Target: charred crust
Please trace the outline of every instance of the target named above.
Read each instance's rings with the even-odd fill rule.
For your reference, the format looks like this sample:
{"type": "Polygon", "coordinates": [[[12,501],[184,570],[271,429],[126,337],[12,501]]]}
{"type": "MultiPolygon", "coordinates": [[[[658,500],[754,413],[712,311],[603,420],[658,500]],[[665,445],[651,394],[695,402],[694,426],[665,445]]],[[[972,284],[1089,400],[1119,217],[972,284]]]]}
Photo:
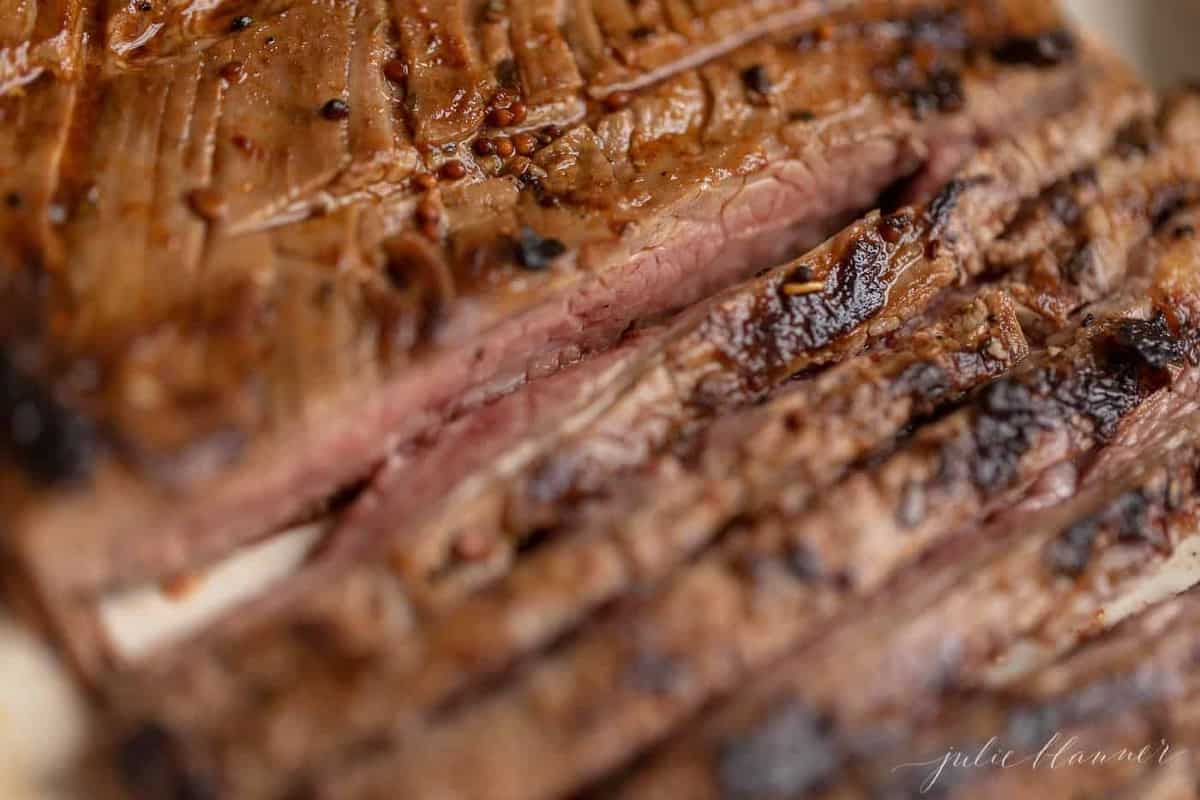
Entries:
{"type": "Polygon", "coordinates": [[[887,285],[884,275],[888,265],[888,247],[872,228],[856,236],[845,244],[841,255],[824,278],[811,272],[791,271],[790,277],[776,276],[770,282],[770,290],[758,294],[753,301],[711,318],[705,324],[726,358],[736,366],[750,393],[759,392],[779,369],[794,373],[797,359],[833,344],[876,315],[886,305],[887,285]],[[807,277],[811,280],[797,281],[794,277],[807,277]]]}
{"type": "MultiPolygon", "coordinates": [[[[1010,484],[1018,473],[1020,458],[1033,447],[1034,438],[1040,430],[1069,423],[1072,419],[1081,418],[1091,422],[1094,437],[1099,441],[1107,441],[1115,434],[1120,423],[1149,393],[1161,385],[1161,379],[1146,379],[1144,367],[1153,366],[1138,348],[1125,345],[1117,335],[1107,334],[1098,337],[1088,363],[1069,367],[1040,369],[1029,375],[1003,379],[986,387],[977,399],[966,452],[956,452],[954,444],[943,456],[948,468],[965,457],[965,467],[973,483],[982,490],[992,492],[1010,484]]],[[[1151,357],[1158,361],[1160,355],[1154,350],[1151,357]]]]}
{"type": "Polygon", "coordinates": [[[1163,545],[1163,538],[1158,530],[1150,525],[1151,500],[1143,490],[1138,489],[1126,493],[1117,498],[1107,512],[1107,516],[1113,519],[1118,540],[1128,542],[1149,542],[1156,545],[1163,545]]]}
{"type": "Polygon", "coordinates": [[[942,68],[932,72],[923,84],[904,90],[901,95],[907,105],[919,119],[934,113],[955,113],[963,110],[966,104],[966,97],[960,74],[953,70],[942,68]]]}
{"type": "Polygon", "coordinates": [[[954,179],[947,183],[931,202],[926,212],[926,219],[929,224],[936,229],[944,226],[958,203],[962,195],[970,187],[970,182],[962,179],[954,179]]]}
{"type": "Polygon", "coordinates": [[[988,386],[982,392],[972,430],[973,450],[969,460],[969,472],[972,482],[982,489],[992,490],[1009,483],[1017,473],[1019,459],[1032,445],[1032,436],[1037,420],[1034,395],[1028,387],[1014,379],[1004,379],[988,386]]]}
{"type": "Polygon", "coordinates": [[[993,59],[1001,63],[1015,65],[1024,65],[1042,68],[1056,66],[1074,60],[1078,51],[1077,43],[1072,33],[1065,29],[1058,29],[1030,36],[1014,36],[1003,41],[992,50],[993,59]]]}
{"type": "Polygon", "coordinates": [[[887,251],[881,242],[865,237],[860,237],[853,240],[845,254],[839,261],[826,281],[826,292],[789,297],[787,301],[798,324],[800,337],[809,351],[831,343],[867,320],[883,308],[886,301],[886,285],[881,277],[887,265],[887,251]]]}
{"type": "Polygon", "coordinates": [[[907,367],[900,377],[899,381],[905,392],[911,394],[923,405],[930,407],[935,406],[943,400],[949,392],[951,387],[951,381],[949,376],[943,368],[933,362],[920,362],[907,367]]]}
{"type": "Polygon", "coordinates": [[[95,445],[92,427],[85,417],[59,402],[48,389],[18,368],[9,355],[0,350],[0,423],[0,449],[6,452],[16,464],[38,482],[45,484],[61,484],[79,481],[87,478],[93,466],[95,445]]]}
{"type": "Polygon", "coordinates": [[[1171,366],[1180,364],[1185,360],[1187,353],[1186,343],[1170,329],[1165,315],[1159,311],[1151,320],[1126,320],[1119,324],[1113,334],[1113,340],[1119,350],[1133,354],[1142,362],[1155,369],[1165,369],[1171,366]]]}
{"type": "Polygon", "coordinates": [[[825,787],[841,765],[842,759],[832,720],[794,699],[773,707],[752,727],[720,744],[715,760],[721,800],[755,800],[771,797],[802,797],[825,787]]]}
{"type": "Polygon", "coordinates": [[[1094,519],[1086,519],[1071,526],[1047,544],[1044,554],[1045,561],[1053,573],[1066,577],[1076,578],[1083,574],[1091,558],[1094,546],[1099,530],[1099,523],[1094,519]]]}
{"type": "Polygon", "coordinates": [[[897,244],[914,221],[909,213],[902,211],[885,215],[881,220],[878,226],[878,231],[881,237],[890,244],[897,244]]]}

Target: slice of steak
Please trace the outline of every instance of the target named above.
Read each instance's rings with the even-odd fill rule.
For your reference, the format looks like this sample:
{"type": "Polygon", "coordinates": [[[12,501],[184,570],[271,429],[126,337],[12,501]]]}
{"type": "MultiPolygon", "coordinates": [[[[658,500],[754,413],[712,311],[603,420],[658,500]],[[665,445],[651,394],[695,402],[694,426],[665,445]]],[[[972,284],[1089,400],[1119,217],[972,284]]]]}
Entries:
{"type": "MultiPolygon", "coordinates": [[[[361,479],[401,443],[469,407],[608,345],[634,321],[687,305],[810,244],[811,223],[869,205],[893,181],[975,142],[1019,129],[1073,102],[1096,79],[1133,81],[1113,62],[1082,47],[1053,65],[990,58],[996,43],[1031,24],[1060,25],[1055,10],[1022,1],[963,3],[963,36],[933,36],[920,61],[907,56],[927,28],[849,9],[818,48],[783,34],[756,39],[637,90],[595,101],[586,78],[553,93],[538,83],[550,74],[535,66],[554,48],[508,54],[498,30],[534,24],[523,5],[492,21],[465,20],[464,4],[415,9],[304,0],[277,14],[234,22],[214,40],[127,69],[113,53],[88,51],[95,68],[79,72],[75,104],[50,114],[66,80],[47,77],[4,99],[12,167],[0,174],[7,215],[43,222],[0,240],[5,275],[34,273],[31,287],[11,290],[26,319],[5,336],[5,350],[20,351],[25,373],[90,422],[93,459],[50,476],[30,472],[18,449],[5,448],[4,527],[32,583],[57,598],[185,571],[302,516],[338,489],[361,479]],[[448,115],[429,112],[445,98],[461,98],[448,115]],[[46,154],[29,143],[60,143],[46,154]],[[393,42],[389,20],[404,20],[393,42]]],[[[560,41],[582,59],[583,38],[560,41]]],[[[56,601],[49,614],[61,623],[70,613],[56,601]]]]}
{"type": "MultiPolygon", "coordinates": [[[[790,797],[816,796],[833,785],[855,797],[852,787],[867,789],[862,796],[901,796],[916,774],[927,778],[928,770],[896,771],[895,765],[912,762],[912,743],[932,718],[954,721],[960,703],[977,691],[997,690],[1053,666],[1056,660],[1125,619],[1112,613],[1136,600],[1135,612],[1144,610],[1145,595],[1137,590],[1169,572],[1195,546],[1200,499],[1195,481],[1200,458],[1194,436],[1197,419],[1194,400],[1159,416],[1155,440],[1124,436],[1105,452],[1119,457],[1081,477],[1085,487],[1064,503],[1057,499],[1002,515],[978,535],[964,536],[920,564],[866,606],[846,615],[826,638],[763,671],[763,676],[626,778],[611,794],[624,797],[684,796],[698,798],[768,796],[773,788],[790,797]],[[782,709],[804,709],[827,724],[821,737],[822,769],[805,771],[792,750],[762,750],[763,732],[782,709]]],[[[1002,738],[1010,730],[1002,726],[992,733],[1002,738]]]]}
{"type": "MultiPolygon", "coordinates": [[[[403,464],[395,474],[383,474],[376,482],[368,515],[352,515],[344,527],[368,538],[397,537],[401,561],[417,585],[446,568],[458,536],[490,540],[500,548],[506,540],[519,540],[562,521],[558,516],[571,505],[603,491],[613,476],[640,466],[667,445],[700,430],[715,416],[760,397],[787,375],[830,359],[834,353],[821,352],[819,339],[837,332],[809,331],[811,341],[791,341],[792,312],[763,305],[758,295],[738,294],[708,316],[685,319],[676,329],[679,341],[668,345],[654,362],[645,366],[636,391],[626,392],[592,424],[559,442],[543,456],[535,453],[516,475],[502,473],[491,485],[473,485],[474,498],[457,493],[444,521],[434,525],[431,534],[396,537],[394,519],[412,519],[416,509],[407,490],[414,465],[403,464]],[[782,358],[785,370],[767,362],[778,345],[816,351],[803,358],[782,358]],[[742,317],[754,321],[752,325],[739,322],[742,317]]],[[[826,286],[828,266],[820,262],[843,246],[836,241],[798,267],[775,271],[773,281],[786,280],[785,292],[804,292],[824,303],[814,288],[837,291],[826,286]]],[[[856,326],[845,347],[855,348],[866,336],[886,334],[906,314],[894,311],[891,315],[871,312],[870,326],[856,326]]],[[[882,236],[900,241],[913,219],[900,212],[880,222],[882,236]]],[[[1004,175],[1011,187],[1037,179],[1028,168],[1023,174],[1004,175]]],[[[991,225],[990,212],[981,208],[971,219],[975,225],[991,225]]],[[[1085,144],[1057,157],[1079,160],[1088,149],[1085,144]]],[[[1123,98],[1113,94],[1112,118],[1121,118],[1123,98]]],[[[807,314],[805,296],[797,293],[789,303],[807,314]]],[[[988,196],[984,202],[1002,207],[1002,192],[988,196]]],[[[867,286],[851,302],[871,303],[867,286]]],[[[945,280],[932,272],[920,281],[935,285],[945,280]]],[[[990,175],[986,156],[976,170],[990,175]]],[[[893,304],[900,310],[907,297],[893,296],[893,304]]],[[[843,324],[828,314],[820,324],[843,324]]],[[[850,307],[850,295],[837,301],[850,307]]],[[[1017,172],[1028,165],[1018,159],[1017,172]]]]}
{"type": "Polygon", "coordinates": [[[1121,344],[1122,330],[1144,314],[1147,301],[1140,300],[1079,332],[1075,345],[987,388],[959,412],[922,430],[881,465],[861,472],[821,497],[809,511],[754,520],[724,547],[679,573],[655,595],[588,629],[509,678],[494,693],[447,711],[428,728],[403,737],[383,755],[364,758],[361,770],[339,773],[329,790],[362,797],[388,789],[420,794],[436,786],[450,796],[543,797],[571,791],[659,741],[714,696],[734,689],[749,671],[770,662],[814,634],[851,601],[875,594],[901,569],[955,532],[974,525],[988,510],[1012,501],[1052,465],[1085,457],[1110,440],[1125,419],[1183,379],[1172,369],[1158,367],[1121,344]],[[496,750],[493,733],[501,729],[515,749],[496,750]]]}
{"type": "MultiPolygon", "coordinates": [[[[747,506],[747,488],[730,480],[720,455],[707,464],[714,473],[679,482],[674,506],[650,507],[638,528],[644,536],[580,536],[546,551],[474,607],[435,618],[428,642],[406,636],[410,623],[396,587],[388,588],[378,566],[365,567],[302,611],[215,646],[223,656],[160,664],[163,680],[180,680],[181,669],[192,674],[183,683],[201,688],[206,697],[162,691],[157,714],[194,738],[192,756],[249,787],[275,786],[290,777],[302,780],[296,766],[335,762],[355,753],[354,742],[369,741],[404,719],[415,719],[455,691],[477,683],[516,656],[540,646],[604,602],[630,590],[640,579],[657,579],[718,533],[722,523],[747,506]],[[348,745],[338,753],[325,727],[302,722],[326,718],[331,703],[341,709],[348,745]],[[271,711],[250,702],[244,692],[272,684],[271,711]],[[263,751],[247,747],[236,731],[261,727],[265,735],[250,738],[269,743],[263,751]],[[319,658],[311,649],[312,634],[327,642],[319,658]],[[239,769],[224,767],[237,742],[239,769]],[[295,664],[286,679],[269,665],[295,664]],[[273,740],[266,731],[287,728],[286,740],[273,740]],[[344,669],[351,662],[361,665],[349,681],[344,669]],[[676,513],[693,513],[693,520],[682,525],[676,513]],[[386,610],[369,617],[359,612],[370,607],[386,610]],[[671,525],[654,531],[655,516],[671,525]]],[[[943,328],[899,337],[912,348],[869,355],[817,381],[827,394],[806,401],[800,392],[785,393],[767,407],[759,424],[764,450],[810,402],[816,403],[809,439],[799,436],[791,452],[780,452],[780,465],[829,482],[850,462],[883,444],[916,415],[1006,369],[1025,352],[1011,309],[1001,296],[985,292],[979,301],[988,313],[976,314],[973,302],[957,319],[953,304],[943,310],[943,328]],[[826,467],[803,471],[820,447],[860,425],[862,439],[839,442],[826,467]],[[934,386],[909,369],[915,365],[938,367],[946,386],[934,386]],[[870,398],[895,405],[895,419],[882,418],[870,398]],[[831,421],[827,439],[818,428],[828,417],[831,421]]],[[[1101,92],[1095,100],[1039,131],[982,156],[968,170],[973,186],[955,193],[960,202],[952,209],[943,196],[933,207],[945,209],[937,214],[910,213],[911,224],[924,229],[922,246],[913,250],[901,239],[892,244],[898,253],[917,253],[909,269],[922,276],[961,274],[1027,195],[1100,154],[1129,114],[1128,94],[1101,92]],[[992,173],[1005,175],[1006,183],[980,180],[992,173]],[[931,260],[929,241],[945,242],[931,260]],[[949,262],[950,271],[919,268],[949,262]]],[[[751,283],[747,295],[717,305],[718,310],[746,306],[767,287],[767,297],[812,298],[779,291],[794,267],[751,283]]],[[[886,241],[881,218],[873,217],[833,243],[886,241]]],[[[753,363],[748,375],[768,375],[782,362],[792,367],[794,355],[753,363]]],[[[744,472],[769,498],[774,469],[744,472]]],[[[669,727],[694,696],[669,711],[661,723],[669,727]]],[[[604,645],[606,635],[584,631],[590,649],[604,645]]],[[[729,552],[701,562],[711,564],[742,561],[729,552]]],[[[797,320],[796,331],[806,331],[805,318],[821,319],[816,308],[797,320]]],[[[739,460],[749,465],[763,452],[751,447],[739,460]]],[[[655,482],[671,488],[669,466],[655,482]]],[[[700,326],[708,337],[729,326],[700,326]]],[[[690,569],[678,583],[696,582],[690,569]]]]}
{"type": "MultiPolygon", "coordinates": [[[[504,480],[469,504],[457,497],[453,513],[433,538],[401,538],[398,550],[418,594],[429,575],[445,583],[448,561],[454,561],[454,536],[490,541],[498,553],[504,543],[569,523],[575,505],[597,495],[621,495],[633,487],[612,488],[612,477],[644,463],[657,452],[701,436],[710,420],[769,391],[775,382],[755,374],[756,385],[747,385],[745,377],[714,373],[708,365],[699,383],[689,381],[696,372],[694,347],[686,347],[687,358],[664,364],[657,384],[651,379],[644,395],[632,392],[595,424],[561,442],[518,475],[504,480]]],[[[985,249],[988,276],[1001,275],[1027,312],[1025,322],[1048,332],[1061,328],[1076,309],[1111,292],[1124,276],[1130,250],[1158,225],[1163,196],[1184,200],[1200,196],[1194,164],[1200,152],[1200,137],[1177,130],[1171,135],[1161,131],[1184,113],[1176,110],[1151,129],[1151,144],[1162,145],[1155,154],[1140,159],[1116,154],[1059,182],[1041,196],[1028,200],[1019,222],[997,243],[985,249]],[[1030,247],[1025,227],[1062,228],[1055,236],[1033,235],[1042,246],[1036,256],[1014,257],[1014,247],[1030,247]]],[[[383,520],[409,516],[384,500],[377,513],[383,520]]],[[[872,321],[868,334],[886,333],[895,321],[882,317],[872,321]]],[[[904,213],[891,215],[880,224],[896,228],[889,235],[900,236],[904,213]]],[[[797,273],[822,283],[807,262],[789,276],[795,285],[797,273]]],[[[964,172],[976,179],[989,172],[985,162],[964,172]]],[[[759,338],[779,340],[775,334],[763,334],[759,338]]]]}

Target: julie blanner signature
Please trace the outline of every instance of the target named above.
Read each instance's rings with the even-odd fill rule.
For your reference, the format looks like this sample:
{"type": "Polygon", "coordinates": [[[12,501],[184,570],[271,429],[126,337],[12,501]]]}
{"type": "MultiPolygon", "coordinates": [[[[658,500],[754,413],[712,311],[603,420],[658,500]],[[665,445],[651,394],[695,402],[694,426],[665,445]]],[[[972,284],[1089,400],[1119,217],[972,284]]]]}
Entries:
{"type": "Polygon", "coordinates": [[[1082,745],[1076,737],[1056,732],[1035,752],[1024,752],[1005,748],[998,737],[993,737],[977,750],[972,752],[950,748],[945,753],[930,760],[900,764],[893,768],[893,772],[904,770],[927,770],[920,788],[922,794],[928,793],[955,771],[986,769],[1007,769],[1056,770],[1074,768],[1098,767],[1123,762],[1145,765],[1165,765],[1187,753],[1185,749],[1175,749],[1165,740],[1136,749],[1122,748],[1109,750],[1088,748],[1082,745]]]}

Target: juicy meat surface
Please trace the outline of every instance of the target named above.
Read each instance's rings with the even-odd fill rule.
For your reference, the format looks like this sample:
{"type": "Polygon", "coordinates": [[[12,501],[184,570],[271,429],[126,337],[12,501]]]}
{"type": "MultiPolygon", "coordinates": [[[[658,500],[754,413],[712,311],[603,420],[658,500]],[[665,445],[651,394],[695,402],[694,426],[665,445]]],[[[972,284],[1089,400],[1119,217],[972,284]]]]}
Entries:
{"type": "MultiPolygon", "coordinates": [[[[909,250],[911,230],[893,237],[882,216],[871,215],[809,256],[733,291],[696,330],[721,344],[721,311],[771,296],[789,298],[804,310],[790,326],[803,333],[825,313],[811,292],[786,289],[799,266],[829,278],[824,253],[855,253],[855,243],[890,241],[890,260],[915,252],[909,274],[940,278],[932,301],[909,307],[876,341],[839,354],[835,367],[765,392],[765,403],[730,408],[703,433],[679,432],[680,447],[663,450],[629,476],[615,471],[610,486],[549,540],[515,552],[512,565],[426,602],[413,603],[402,564],[399,580],[382,561],[364,563],[299,604],[257,625],[239,620],[132,676],[127,692],[153,695],[151,703],[125,707],[134,731],[149,724],[168,738],[181,776],[209,776],[265,797],[302,787],[318,796],[383,797],[398,790],[415,796],[548,797],[574,792],[681,733],[689,717],[816,637],[898,577],[1015,503],[1045,502],[1047,476],[1074,465],[1117,463],[1120,446],[1144,428],[1168,432],[1196,403],[1191,324],[1198,303],[1193,242],[1185,235],[1195,167],[1194,101],[1153,117],[1134,94],[1110,84],[1059,117],[977,155],[929,204],[901,209],[923,244],[909,250]],[[1144,149],[1122,146],[1133,124],[1149,128],[1144,149]],[[1100,254],[1088,273],[1066,268],[1088,249],[1100,254]],[[323,722],[335,707],[342,722],[334,733],[323,722]],[[269,703],[253,700],[269,686],[269,703]]],[[[769,378],[776,362],[769,357],[739,366],[743,377],[769,378]]]]}
{"type": "Polygon", "coordinates": [[[680,4],[589,4],[385,3],[381,0],[96,4],[28,2],[0,32],[0,57],[22,84],[0,94],[0,296],[13,313],[0,322],[7,381],[0,446],[0,526],[50,618],[62,628],[81,596],[194,568],[302,517],[419,436],[499,395],[611,346],[634,322],[655,319],[798,253],[906,176],[917,194],[976,146],[1066,107],[1114,64],[1074,43],[1054,8],[1028,1],[941,3],[905,1],[715,3],[686,12],[680,4]],[[1056,43],[1051,57],[1013,52],[1040,41],[1056,43]]]}
{"type": "Polygon", "coordinates": [[[953,770],[930,784],[929,758],[996,745],[1032,753],[1057,735],[1085,751],[1200,746],[1196,595],[1200,568],[1200,91],[1155,99],[1122,63],[1073,34],[1053,4],[1029,0],[0,0],[0,578],[50,631],[97,701],[104,728],[97,759],[139,800],[405,800],[959,798],[1188,797],[1200,759],[1104,761],[1087,770],[953,770]],[[106,635],[107,595],[188,572],[318,514],[330,530],[294,569],[180,642],[135,656],[106,635]]]}

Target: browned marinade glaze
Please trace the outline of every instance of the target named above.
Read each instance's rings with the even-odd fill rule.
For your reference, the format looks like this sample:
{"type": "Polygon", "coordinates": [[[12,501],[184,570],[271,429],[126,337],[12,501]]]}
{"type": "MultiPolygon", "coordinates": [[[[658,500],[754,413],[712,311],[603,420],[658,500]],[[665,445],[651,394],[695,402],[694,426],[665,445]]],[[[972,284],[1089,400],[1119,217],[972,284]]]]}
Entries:
{"type": "MultiPolygon", "coordinates": [[[[483,680],[510,659],[550,641],[565,626],[573,626],[598,605],[631,587],[642,568],[644,581],[662,579],[688,552],[719,532],[722,513],[726,520],[747,502],[742,500],[716,508],[711,519],[698,518],[695,528],[701,538],[688,545],[688,525],[644,530],[664,543],[658,562],[653,547],[640,553],[635,540],[586,535],[563,542],[562,547],[529,553],[531,559],[495,591],[432,619],[428,636],[406,633],[408,611],[394,584],[388,588],[385,565],[359,569],[337,588],[324,592],[300,614],[285,614],[288,622],[234,636],[236,651],[253,663],[284,663],[306,652],[302,695],[285,690],[276,696],[281,722],[272,724],[273,714],[255,713],[255,724],[238,715],[224,716],[233,706],[222,706],[249,685],[248,676],[224,658],[202,665],[196,660],[197,685],[239,687],[227,696],[224,688],[206,702],[169,703],[178,726],[185,731],[211,728],[211,741],[223,741],[223,726],[287,724],[292,735],[286,752],[262,753],[264,769],[241,772],[243,780],[276,782],[281,774],[279,763],[307,763],[327,757],[335,764],[347,755],[329,754],[330,740],[307,737],[302,719],[309,713],[319,714],[320,702],[303,698],[340,696],[339,707],[352,710],[344,733],[359,728],[361,738],[376,738],[378,727],[418,725],[423,707],[437,713],[440,702],[483,680]],[[330,650],[328,663],[320,666],[303,643],[311,633],[357,654],[364,667],[351,682],[333,666],[343,658],[330,650]],[[361,602],[391,610],[369,622],[352,609],[363,609],[361,602]],[[214,713],[204,720],[195,719],[189,710],[202,707],[214,713]],[[387,707],[377,701],[385,693],[391,700],[387,707]],[[674,531],[680,531],[678,543],[670,544],[674,531]],[[392,666],[378,671],[371,664],[392,666]],[[352,627],[341,623],[358,620],[352,627]]],[[[917,254],[907,274],[924,276],[945,275],[934,285],[945,286],[959,269],[977,274],[978,253],[986,252],[986,242],[1004,231],[1004,220],[1015,215],[1023,198],[1034,195],[1057,175],[1066,176],[1080,168],[1089,157],[1053,144],[1065,140],[1094,157],[1103,154],[1121,127],[1140,106],[1121,90],[1103,89],[1093,103],[1081,104],[1081,109],[1047,125],[1043,134],[1031,133],[1018,142],[986,154],[964,170],[968,187],[943,193],[928,209],[912,209],[905,212],[914,227],[925,232],[915,248],[911,239],[881,232],[890,229],[883,217],[873,216],[853,227],[808,259],[809,277],[829,275],[840,261],[822,262],[822,253],[844,254],[855,250],[851,242],[885,243],[894,238],[897,252],[917,254]],[[936,259],[928,260],[928,241],[943,241],[936,259]],[[1003,175],[1009,183],[983,179],[986,174],[1003,175]],[[1062,136],[1069,129],[1075,136],[1062,136]]],[[[928,368],[912,372],[913,361],[898,353],[895,362],[874,363],[888,352],[849,362],[841,379],[866,388],[878,380],[876,369],[892,377],[884,380],[881,391],[896,392],[897,401],[908,396],[910,405],[899,407],[897,419],[877,427],[882,444],[928,403],[946,402],[976,383],[1001,372],[1023,355],[1023,344],[1011,305],[998,295],[992,300],[983,300],[983,311],[965,316],[976,321],[939,344],[936,338],[927,342],[928,368]],[[939,347],[948,349],[943,362],[935,355],[939,347]],[[945,374],[930,377],[935,370],[945,374]]],[[[783,288],[795,283],[796,264],[771,272],[716,306],[697,327],[698,342],[715,342],[718,354],[730,339],[725,333],[733,321],[752,322],[756,317],[739,312],[739,308],[755,309],[760,298],[779,297],[812,302],[812,294],[789,295],[783,288]]],[[[785,376],[809,362],[791,360],[806,350],[801,340],[790,356],[744,362],[724,356],[717,361],[736,376],[767,376],[786,360],[789,366],[779,374],[785,376]]],[[[570,663],[581,669],[586,657],[607,646],[607,636],[584,625],[580,652],[570,654],[570,663]]],[[[752,576],[743,566],[749,562],[732,542],[700,563],[730,563],[732,576],[752,576]]],[[[691,569],[667,582],[685,587],[674,591],[687,595],[687,586],[703,594],[712,583],[704,576],[711,574],[711,566],[696,573],[691,569]]],[[[768,403],[770,419],[779,419],[783,430],[795,429],[785,421],[804,395],[783,393],[776,408],[768,403]]],[[[1113,179],[1110,191],[1121,195],[1126,182],[1138,187],[1139,167],[1131,164],[1125,181],[1113,179]]],[[[716,687],[700,683],[690,700],[685,697],[665,721],[716,687]]],[[[832,410],[840,407],[836,400],[841,386],[836,369],[826,384],[832,410]]],[[[665,607],[648,615],[647,627],[653,628],[655,619],[662,619],[668,631],[675,624],[665,607]]],[[[945,425],[941,435],[948,444],[960,440],[957,425],[945,425]]],[[[786,640],[790,635],[772,627],[782,621],[782,605],[773,621],[759,622],[786,640]]],[[[815,450],[798,449],[792,469],[800,469],[815,450]]],[[[821,321],[828,319],[825,308],[804,306],[806,315],[821,321]]],[[[771,485],[766,468],[759,489],[771,498],[778,490],[771,485]]],[[[949,331],[956,330],[953,304],[942,313],[949,331]]],[[[691,487],[721,489],[720,484],[707,481],[702,476],[691,487]]],[[[868,440],[860,451],[843,456],[851,461],[872,451],[868,440]]],[[[786,328],[802,330],[798,337],[811,335],[793,317],[786,328]]],[[[754,585],[735,578],[736,590],[750,592],[754,585]]],[[[664,463],[661,488],[670,485],[671,476],[664,463]]],[[[869,413],[852,405],[838,414],[869,413]]],[[[912,312],[905,312],[897,324],[883,329],[895,331],[912,312]]],[[[972,505],[978,502],[973,495],[954,500],[972,505]]],[[[1145,166],[1147,182],[1153,182],[1153,170],[1145,166]]],[[[747,466],[754,466],[753,453],[747,455],[747,466]]],[[[894,292],[888,294],[893,303],[901,296],[894,292]]],[[[825,479],[837,478],[837,467],[825,479]]],[[[975,304],[968,300],[963,306],[970,310],[975,304]]],[[[770,314],[763,317],[763,324],[770,324],[770,314]]],[[[603,703],[605,695],[597,695],[596,702],[603,703]]],[[[640,747],[635,738],[627,746],[640,747]]],[[[697,352],[693,346],[680,352],[697,352]]],[[[745,382],[734,381],[734,390],[745,382]]],[[[1046,196],[1055,197],[1053,186],[1046,196]]],[[[786,457],[780,467],[788,469],[786,457]]],[[[649,546],[649,536],[640,538],[649,546]]],[[[174,671],[168,665],[162,674],[174,671]]]]}
{"type": "MultiPolygon", "coordinates": [[[[0,546],[15,595],[45,620],[108,711],[114,737],[104,754],[136,798],[655,797],[910,797],[920,786],[890,766],[977,743],[997,727],[1030,744],[1057,727],[1095,742],[1141,743],[1150,734],[1194,739],[1194,604],[1188,597],[1129,620],[1129,597],[1186,553],[1197,523],[1200,261],[1200,100],[1186,94],[1159,107],[1120,63],[1073,35],[1053,5],[1029,0],[130,0],[22,0],[0,16],[0,382],[0,546]],[[334,531],[294,574],[185,642],[131,664],[106,639],[100,605],[107,592],[181,575],[326,509],[337,515],[334,531]]],[[[941,785],[952,797],[1070,796],[1067,777],[978,772],[941,785]]],[[[1167,797],[1161,774],[1111,765],[1087,777],[1088,788],[1167,797]]]]}
{"type": "MultiPolygon", "coordinates": [[[[0,32],[0,55],[28,40],[53,40],[0,97],[2,296],[21,313],[4,322],[5,375],[23,386],[1,412],[12,420],[30,390],[40,398],[37,425],[19,419],[3,448],[3,505],[10,549],[64,632],[95,591],[192,570],[306,515],[419,435],[433,436],[445,420],[608,347],[633,323],[679,308],[809,247],[914,169],[942,175],[976,142],[1025,125],[1071,102],[1096,72],[1119,69],[1062,41],[1054,58],[1015,58],[1005,48],[1063,26],[1055,9],[1019,0],[942,5],[914,0],[827,4],[800,0],[724,4],[684,12],[679,4],[564,4],[555,12],[535,2],[426,4],[377,0],[192,3],[154,0],[148,10],[129,4],[36,3],[0,32]],[[30,464],[29,451],[54,453],[46,464],[30,464]]],[[[88,671],[99,666],[98,652],[73,654],[88,671]]]]}

